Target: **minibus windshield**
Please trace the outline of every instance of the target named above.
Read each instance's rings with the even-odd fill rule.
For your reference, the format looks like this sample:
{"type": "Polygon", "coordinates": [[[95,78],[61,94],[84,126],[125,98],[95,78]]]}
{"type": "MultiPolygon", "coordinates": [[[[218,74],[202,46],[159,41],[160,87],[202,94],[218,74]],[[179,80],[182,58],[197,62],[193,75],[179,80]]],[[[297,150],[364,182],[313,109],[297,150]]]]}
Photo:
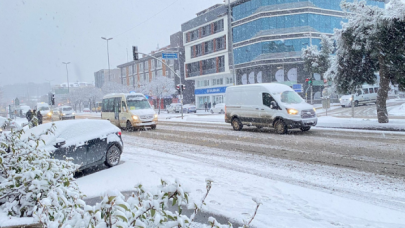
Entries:
{"type": "Polygon", "coordinates": [[[151,107],[149,103],[146,99],[127,99],[127,105],[129,110],[137,110],[146,109],[150,109],[151,107]]]}
{"type": "Polygon", "coordinates": [[[291,104],[295,104],[302,103],[304,100],[296,93],[292,91],[286,91],[281,94],[281,102],[291,104]]]}

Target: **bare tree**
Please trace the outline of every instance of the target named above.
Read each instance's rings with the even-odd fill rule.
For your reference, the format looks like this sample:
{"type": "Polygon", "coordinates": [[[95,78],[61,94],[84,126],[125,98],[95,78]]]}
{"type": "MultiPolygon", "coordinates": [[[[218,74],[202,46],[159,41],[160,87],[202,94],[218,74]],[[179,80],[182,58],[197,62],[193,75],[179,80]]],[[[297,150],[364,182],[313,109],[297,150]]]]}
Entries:
{"type": "Polygon", "coordinates": [[[176,91],[174,83],[174,80],[164,76],[159,76],[154,79],[150,82],[144,86],[142,92],[151,96],[156,96],[158,100],[158,105],[159,109],[158,113],[160,114],[161,108],[161,99],[164,97],[173,95],[176,91]]]}
{"type": "Polygon", "coordinates": [[[118,93],[128,93],[135,90],[136,91],[133,87],[120,84],[121,83],[109,82],[107,83],[105,83],[101,89],[103,94],[118,93]]]}

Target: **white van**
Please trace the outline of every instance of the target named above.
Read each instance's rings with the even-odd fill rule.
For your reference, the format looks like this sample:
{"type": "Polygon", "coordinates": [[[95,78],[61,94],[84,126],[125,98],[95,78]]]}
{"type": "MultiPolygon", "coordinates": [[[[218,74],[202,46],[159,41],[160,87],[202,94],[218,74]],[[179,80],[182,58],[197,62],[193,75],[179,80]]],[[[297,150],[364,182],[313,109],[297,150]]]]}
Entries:
{"type": "Polygon", "coordinates": [[[242,129],[244,125],[251,126],[255,126],[259,128],[266,127],[274,127],[277,133],[282,134],[287,133],[289,129],[300,129],[304,131],[310,130],[311,126],[316,126],[317,122],[316,112],[313,106],[307,103],[289,86],[277,83],[264,83],[262,84],[254,84],[228,87],[226,91],[225,114],[225,122],[231,123],[233,129],[238,131],[242,129]]]}
{"type": "Polygon", "coordinates": [[[144,95],[140,93],[132,93],[128,94],[109,94],[104,96],[103,100],[101,118],[108,120],[115,125],[121,128],[130,129],[136,128],[134,129],[149,127],[152,129],[156,128],[158,121],[158,116],[144,95]]]}
{"type": "MultiPolygon", "coordinates": [[[[362,88],[357,89],[354,95],[354,106],[356,107],[360,104],[367,105],[365,104],[372,103],[376,103],[377,99],[377,95],[379,87],[378,86],[370,85],[363,85],[362,88]]],[[[340,99],[340,103],[342,107],[351,107],[352,103],[352,96],[353,95],[349,94],[347,95],[343,95],[340,99]]]]}
{"type": "Polygon", "coordinates": [[[59,118],[60,120],[69,119],[75,119],[75,114],[73,108],[70,106],[63,106],[59,108],[59,118]]]}

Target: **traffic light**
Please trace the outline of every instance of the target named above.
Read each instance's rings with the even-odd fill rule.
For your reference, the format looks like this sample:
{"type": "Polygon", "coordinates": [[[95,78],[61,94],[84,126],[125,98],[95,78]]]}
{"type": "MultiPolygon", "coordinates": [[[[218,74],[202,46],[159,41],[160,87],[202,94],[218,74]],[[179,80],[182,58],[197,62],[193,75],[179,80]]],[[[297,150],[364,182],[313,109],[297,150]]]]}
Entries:
{"type": "Polygon", "coordinates": [[[55,96],[53,93],[51,96],[51,105],[55,105],[55,96]]]}
{"type": "Polygon", "coordinates": [[[133,52],[133,58],[134,62],[135,60],[139,60],[138,46],[137,48],[137,46],[133,46],[132,48],[133,52]]]}
{"type": "Polygon", "coordinates": [[[313,79],[307,78],[306,78],[305,82],[307,82],[309,86],[311,86],[313,81],[311,80],[313,79]]]}
{"type": "Polygon", "coordinates": [[[183,84],[179,84],[176,86],[176,90],[180,93],[184,91],[185,89],[185,85],[183,84]]]}
{"type": "Polygon", "coordinates": [[[181,86],[182,91],[186,90],[185,89],[185,85],[183,83],[181,86]]]}
{"type": "Polygon", "coordinates": [[[176,86],[176,90],[180,93],[180,84],[176,86]]]}

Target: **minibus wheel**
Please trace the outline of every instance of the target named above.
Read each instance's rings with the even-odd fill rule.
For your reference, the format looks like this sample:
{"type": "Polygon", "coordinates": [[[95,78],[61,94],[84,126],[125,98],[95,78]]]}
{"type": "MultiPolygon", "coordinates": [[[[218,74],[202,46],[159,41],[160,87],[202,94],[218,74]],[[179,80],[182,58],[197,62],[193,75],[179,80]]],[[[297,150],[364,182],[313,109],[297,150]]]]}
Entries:
{"type": "Polygon", "coordinates": [[[236,118],[233,118],[232,122],[232,126],[235,131],[240,131],[243,127],[243,125],[238,118],[234,117],[236,118]]]}
{"type": "Polygon", "coordinates": [[[355,101],[354,105],[356,106],[354,107],[358,107],[359,103],[358,101],[355,101]]]}
{"type": "Polygon", "coordinates": [[[274,126],[276,133],[280,134],[284,134],[287,133],[287,127],[283,120],[278,120],[275,124],[274,126]]]}
{"type": "Polygon", "coordinates": [[[126,130],[129,131],[133,129],[132,125],[130,121],[127,121],[126,124],[126,130]]]}

